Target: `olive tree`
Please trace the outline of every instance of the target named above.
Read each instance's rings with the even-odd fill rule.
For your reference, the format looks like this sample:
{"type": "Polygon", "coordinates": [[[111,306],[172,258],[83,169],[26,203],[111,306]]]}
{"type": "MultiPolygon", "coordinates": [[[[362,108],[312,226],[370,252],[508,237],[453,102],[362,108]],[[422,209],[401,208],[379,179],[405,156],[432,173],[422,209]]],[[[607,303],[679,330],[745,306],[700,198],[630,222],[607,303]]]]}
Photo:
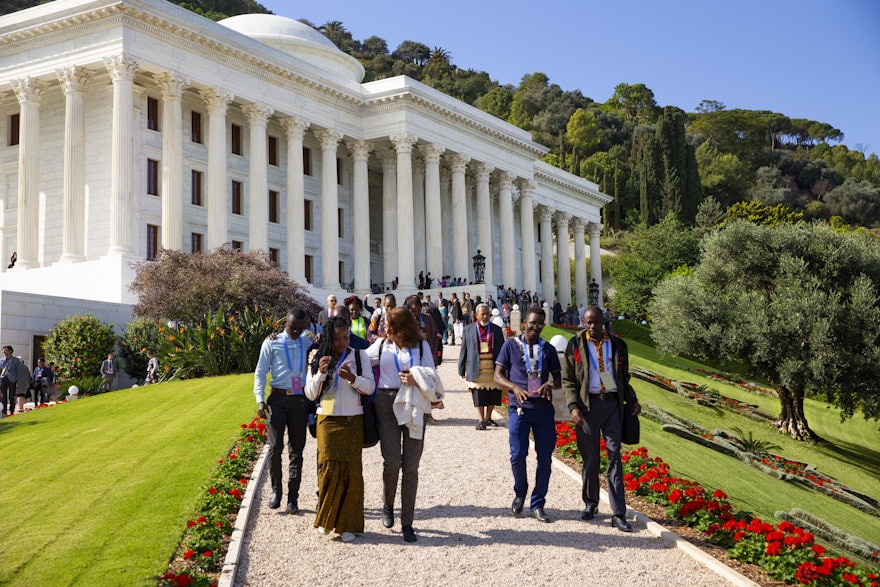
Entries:
{"type": "Polygon", "coordinates": [[[817,440],[804,413],[804,397],[811,394],[839,407],[844,420],[860,409],[866,419],[880,416],[880,240],[863,233],[838,233],[828,226],[803,223],[767,227],[739,220],[706,237],[701,261],[690,274],[673,275],[658,284],[649,310],[654,322],[651,333],[661,351],[710,358],[737,359],[762,375],[777,392],[782,410],[774,425],[782,432],[800,440],[817,440]]]}

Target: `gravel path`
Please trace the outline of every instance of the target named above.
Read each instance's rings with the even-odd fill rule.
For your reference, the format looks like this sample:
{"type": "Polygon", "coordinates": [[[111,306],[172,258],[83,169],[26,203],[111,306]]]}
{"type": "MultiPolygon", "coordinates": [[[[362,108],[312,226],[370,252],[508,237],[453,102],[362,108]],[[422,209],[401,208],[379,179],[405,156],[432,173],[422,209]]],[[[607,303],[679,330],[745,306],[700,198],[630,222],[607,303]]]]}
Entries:
{"type": "MultiPolygon", "coordinates": [[[[484,431],[474,430],[476,412],[456,370],[458,347],[445,347],[445,360],[440,370],[446,389],[445,410],[434,412],[439,424],[427,426],[414,527],[420,540],[414,544],[403,543],[399,527],[399,494],[395,509],[396,524],[390,531],[381,526],[381,455],[378,446],[363,452],[366,493],[366,532],[349,545],[313,531],[316,478],[315,467],[305,466],[300,499],[301,515],[287,517],[267,508],[271,495],[267,468],[261,476],[234,583],[239,586],[340,585],[384,585],[403,582],[415,585],[552,585],[575,580],[614,585],[686,584],[690,587],[730,585],[728,581],[646,529],[644,525],[634,524],[634,533],[625,534],[611,528],[608,504],[603,503],[595,520],[585,523],[578,518],[582,508],[579,483],[554,466],[545,510],[554,522],[546,525],[528,517],[514,518],[507,513],[513,496],[506,423],[497,417],[502,426],[484,431]]],[[[316,442],[309,437],[303,462],[314,463],[316,442]]],[[[533,480],[535,462],[533,451],[528,460],[529,473],[533,480]]]]}

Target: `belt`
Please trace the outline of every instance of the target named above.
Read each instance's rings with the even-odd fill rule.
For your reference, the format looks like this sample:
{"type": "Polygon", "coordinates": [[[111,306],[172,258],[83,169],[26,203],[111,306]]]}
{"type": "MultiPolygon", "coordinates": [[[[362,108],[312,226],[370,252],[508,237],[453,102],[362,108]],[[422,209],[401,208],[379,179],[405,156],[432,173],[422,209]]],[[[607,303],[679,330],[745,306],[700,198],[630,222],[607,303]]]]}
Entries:
{"type": "Polygon", "coordinates": [[[391,392],[395,393],[399,391],[399,388],[377,388],[377,391],[382,391],[391,392]]]}
{"type": "Polygon", "coordinates": [[[271,392],[274,393],[287,396],[300,396],[305,395],[301,393],[299,394],[294,393],[291,389],[286,389],[271,387],[271,392]]]}
{"type": "Polygon", "coordinates": [[[606,401],[612,397],[616,399],[617,397],[617,392],[594,393],[590,393],[590,400],[602,401],[606,401]]]}

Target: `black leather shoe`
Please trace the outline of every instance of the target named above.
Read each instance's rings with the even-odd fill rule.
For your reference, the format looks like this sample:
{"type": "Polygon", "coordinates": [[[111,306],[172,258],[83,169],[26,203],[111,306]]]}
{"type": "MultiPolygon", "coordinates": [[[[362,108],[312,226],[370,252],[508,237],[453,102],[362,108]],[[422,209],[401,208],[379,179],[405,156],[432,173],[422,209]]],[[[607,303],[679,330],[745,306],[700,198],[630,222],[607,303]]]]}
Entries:
{"type": "Polygon", "coordinates": [[[299,513],[299,509],[296,501],[288,503],[284,512],[282,512],[286,515],[294,515],[299,513]]]}
{"type": "Polygon", "coordinates": [[[613,516],[611,519],[611,525],[620,531],[625,532],[631,532],[632,528],[629,522],[622,516],[613,516]]]}
{"type": "Polygon", "coordinates": [[[585,508],[582,512],[581,516],[581,520],[588,521],[594,519],[595,515],[595,509],[591,508],[585,508]]]}
{"type": "Polygon", "coordinates": [[[512,503],[511,507],[511,511],[512,515],[517,515],[517,516],[521,514],[523,510],[525,498],[523,497],[515,497],[512,503]]]}
{"type": "Polygon", "coordinates": [[[278,509],[280,506],[282,495],[280,492],[275,492],[269,502],[269,509],[278,509]]]}
{"type": "Polygon", "coordinates": [[[530,516],[533,518],[541,522],[546,523],[550,523],[550,518],[545,514],[544,509],[540,507],[530,511],[530,516]]]}
{"type": "Polygon", "coordinates": [[[382,523],[385,528],[389,528],[393,527],[394,523],[393,508],[389,505],[383,505],[382,514],[382,523]]]}
{"type": "Polygon", "coordinates": [[[403,540],[409,543],[417,541],[417,537],[412,526],[402,526],[403,540]]]}

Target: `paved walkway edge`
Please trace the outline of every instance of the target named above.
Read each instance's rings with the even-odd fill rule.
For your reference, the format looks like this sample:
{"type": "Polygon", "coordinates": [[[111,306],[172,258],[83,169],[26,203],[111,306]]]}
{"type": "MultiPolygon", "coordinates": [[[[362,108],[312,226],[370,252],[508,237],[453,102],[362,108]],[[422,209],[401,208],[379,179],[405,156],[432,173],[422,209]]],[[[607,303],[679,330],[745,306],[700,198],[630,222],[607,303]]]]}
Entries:
{"type": "MultiPolygon", "coordinates": [[[[709,569],[733,584],[742,587],[760,587],[760,585],[703,551],[675,533],[667,529],[643,514],[628,507],[627,512],[635,522],[646,527],[649,532],[664,541],[672,545],[709,569]]],[[[582,481],[581,476],[565,463],[554,456],[553,463],[555,467],[580,485],[582,481]]],[[[606,489],[600,488],[600,498],[604,503],[610,504],[606,489]]],[[[533,447],[533,442],[529,442],[533,447]]]]}
{"type": "Polygon", "coordinates": [[[269,447],[267,442],[264,447],[251,474],[247,489],[243,499],[236,519],[227,553],[218,582],[218,587],[232,587],[240,559],[246,531],[253,507],[252,506],[261,484],[262,474],[268,460],[269,447]]]}

